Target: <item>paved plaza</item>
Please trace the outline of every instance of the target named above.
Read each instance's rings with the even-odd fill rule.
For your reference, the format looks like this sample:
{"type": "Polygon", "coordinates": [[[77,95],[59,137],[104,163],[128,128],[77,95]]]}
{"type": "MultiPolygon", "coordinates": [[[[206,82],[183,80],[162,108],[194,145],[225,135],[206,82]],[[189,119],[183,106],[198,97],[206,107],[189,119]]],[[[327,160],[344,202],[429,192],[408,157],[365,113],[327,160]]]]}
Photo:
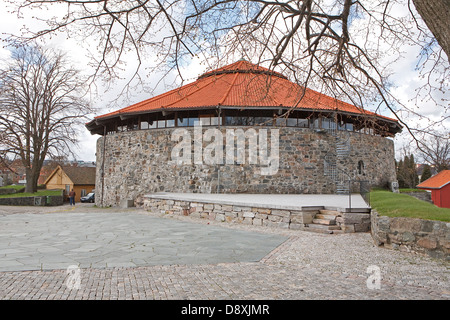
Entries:
{"type": "Polygon", "coordinates": [[[205,300],[242,299],[279,299],[450,299],[450,263],[405,252],[394,251],[376,247],[368,233],[332,235],[225,223],[188,217],[154,214],[135,208],[96,208],[91,204],[79,204],[74,208],[69,206],[40,208],[34,207],[0,207],[0,299],[198,299],[205,300]],[[71,286],[69,280],[71,275],[66,268],[78,265],[79,286],[71,286]],[[373,270],[379,270],[380,286],[373,286],[373,270]]]}

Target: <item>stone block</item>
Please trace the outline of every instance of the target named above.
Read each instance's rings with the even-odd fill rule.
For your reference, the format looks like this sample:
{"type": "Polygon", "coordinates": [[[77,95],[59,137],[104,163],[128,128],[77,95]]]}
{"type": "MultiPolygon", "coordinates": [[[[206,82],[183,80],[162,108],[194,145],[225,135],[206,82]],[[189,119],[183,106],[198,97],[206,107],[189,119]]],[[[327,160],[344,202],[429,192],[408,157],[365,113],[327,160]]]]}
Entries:
{"type": "Polygon", "coordinates": [[[225,216],[227,217],[236,218],[238,217],[238,213],[233,211],[230,212],[226,211],[228,212],[224,212],[225,216]]]}
{"type": "Polygon", "coordinates": [[[201,218],[205,218],[206,219],[210,217],[211,215],[210,213],[206,212],[201,212],[201,213],[199,212],[201,218]]]}
{"type": "Polygon", "coordinates": [[[253,218],[255,217],[255,213],[250,211],[247,211],[243,212],[243,217],[246,218],[253,218]]]}
{"type": "Polygon", "coordinates": [[[225,221],[229,223],[231,223],[237,221],[237,217],[234,217],[229,215],[225,215],[225,221]]]}
{"type": "Polygon", "coordinates": [[[130,199],[124,199],[126,200],[122,200],[121,204],[121,208],[130,208],[134,206],[134,200],[130,199]]]}
{"type": "Polygon", "coordinates": [[[252,225],[253,223],[253,218],[247,218],[245,216],[242,222],[243,224],[252,225]]]}
{"type": "Polygon", "coordinates": [[[288,222],[284,222],[278,221],[280,222],[275,222],[268,220],[264,220],[264,225],[269,227],[278,228],[282,228],[287,229],[289,228],[289,224],[288,222]]]}
{"type": "Polygon", "coordinates": [[[290,216],[290,211],[286,210],[279,210],[275,209],[273,210],[272,210],[271,214],[275,216],[288,217],[290,216]]]}
{"type": "Polygon", "coordinates": [[[202,203],[192,202],[190,203],[190,207],[199,207],[203,208],[203,204],[202,203]]]}
{"type": "Polygon", "coordinates": [[[213,219],[217,221],[224,222],[225,220],[225,214],[216,214],[215,219],[213,219]]]}
{"type": "Polygon", "coordinates": [[[263,224],[263,219],[258,218],[254,218],[253,221],[253,225],[262,226],[263,224]]]}
{"type": "Polygon", "coordinates": [[[389,232],[390,230],[390,218],[385,216],[380,216],[378,220],[378,229],[383,232],[389,232]]]}
{"type": "Polygon", "coordinates": [[[213,210],[214,208],[214,204],[204,204],[203,208],[205,209],[203,210],[213,210]]]}
{"type": "Polygon", "coordinates": [[[370,231],[371,222],[364,222],[363,223],[357,224],[354,225],[354,228],[355,232],[366,232],[370,231]]]}
{"type": "Polygon", "coordinates": [[[262,219],[262,220],[267,219],[268,215],[269,214],[259,213],[259,212],[255,214],[255,218],[262,219]]]}
{"type": "Polygon", "coordinates": [[[239,206],[233,206],[232,210],[235,211],[251,211],[252,209],[251,207],[239,206]]]}
{"type": "Polygon", "coordinates": [[[354,233],[355,231],[355,226],[353,224],[347,225],[348,224],[343,224],[342,226],[341,224],[341,229],[346,233],[354,233]]]}
{"type": "Polygon", "coordinates": [[[437,248],[438,244],[436,240],[428,238],[421,238],[416,242],[418,246],[431,250],[433,250],[437,248]]]}
{"type": "Polygon", "coordinates": [[[312,223],[315,216],[315,214],[314,212],[302,211],[293,211],[291,215],[290,214],[290,219],[292,223],[309,224],[311,224],[312,223]]]}
{"type": "Polygon", "coordinates": [[[290,223],[289,225],[289,229],[296,230],[302,230],[304,229],[304,225],[300,223],[290,223]]]}
{"type": "Polygon", "coordinates": [[[401,240],[404,242],[413,242],[415,241],[415,237],[413,233],[409,231],[407,231],[403,233],[402,236],[401,240]]]}
{"type": "Polygon", "coordinates": [[[393,233],[394,231],[401,232],[409,231],[412,232],[420,232],[422,227],[421,219],[417,219],[400,217],[395,217],[397,218],[391,218],[390,225],[390,229],[393,233]]]}
{"type": "Polygon", "coordinates": [[[205,213],[201,212],[203,213],[197,212],[195,212],[189,215],[192,217],[197,218],[201,218],[201,215],[205,213]]]}
{"type": "Polygon", "coordinates": [[[273,215],[268,215],[268,220],[271,222],[278,222],[282,221],[282,218],[284,217],[273,215]]]}
{"type": "Polygon", "coordinates": [[[271,214],[271,211],[273,210],[266,208],[257,208],[257,212],[263,214],[271,214]]]}
{"type": "Polygon", "coordinates": [[[360,213],[356,213],[346,212],[348,213],[343,213],[344,223],[345,224],[357,224],[365,222],[370,221],[370,214],[360,213]]]}
{"type": "Polygon", "coordinates": [[[233,210],[233,206],[231,205],[222,205],[222,209],[220,210],[225,211],[231,211],[233,210]]]}

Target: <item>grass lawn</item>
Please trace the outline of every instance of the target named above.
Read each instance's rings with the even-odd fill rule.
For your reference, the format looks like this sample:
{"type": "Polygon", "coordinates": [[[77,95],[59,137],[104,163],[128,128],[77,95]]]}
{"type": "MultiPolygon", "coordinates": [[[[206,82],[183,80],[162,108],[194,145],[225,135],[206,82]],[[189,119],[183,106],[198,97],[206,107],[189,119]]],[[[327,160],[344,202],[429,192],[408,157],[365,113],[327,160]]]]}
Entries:
{"type": "Polygon", "coordinates": [[[61,191],[59,190],[38,190],[38,192],[34,193],[18,193],[12,194],[0,195],[0,198],[4,198],[23,197],[44,196],[57,196],[61,194],[61,191]]]}
{"type": "Polygon", "coordinates": [[[375,190],[370,192],[371,207],[375,209],[381,215],[392,217],[403,217],[418,218],[430,220],[436,220],[450,222],[450,209],[444,208],[440,208],[427,202],[419,200],[411,196],[399,193],[393,193],[389,191],[375,190]]]}
{"type": "Polygon", "coordinates": [[[6,186],[0,187],[0,189],[11,189],[18,190],[26,188],[22,185],[8,185],[10,186],[6,186]]]}

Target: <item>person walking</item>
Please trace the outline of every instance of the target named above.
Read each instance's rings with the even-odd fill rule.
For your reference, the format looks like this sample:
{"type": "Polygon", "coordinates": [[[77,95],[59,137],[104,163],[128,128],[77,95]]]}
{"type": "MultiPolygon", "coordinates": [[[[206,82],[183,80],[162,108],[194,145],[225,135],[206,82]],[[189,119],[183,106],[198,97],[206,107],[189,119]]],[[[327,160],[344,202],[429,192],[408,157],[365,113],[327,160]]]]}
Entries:
{"type": "Polygon", "coordinates": [[[72,189],[69,193],[69,199],[70,205],[75,205],[75,196],[76,194],[74,190],[72,189]]]}

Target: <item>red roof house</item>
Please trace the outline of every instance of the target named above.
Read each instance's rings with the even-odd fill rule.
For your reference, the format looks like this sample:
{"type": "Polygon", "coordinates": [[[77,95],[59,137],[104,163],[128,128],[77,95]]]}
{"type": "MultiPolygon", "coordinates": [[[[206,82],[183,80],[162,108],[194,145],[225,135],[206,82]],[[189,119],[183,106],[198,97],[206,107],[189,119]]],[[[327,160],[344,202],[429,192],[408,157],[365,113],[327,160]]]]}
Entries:
{"type": "Polygon", "coordinates": [[[450,208],[450,170],[443,170],[434,176],[428,179],[417,186],[417,188],[423,189],[431,191],[432,201],[436,206],[446,208],[450,208]]]}

